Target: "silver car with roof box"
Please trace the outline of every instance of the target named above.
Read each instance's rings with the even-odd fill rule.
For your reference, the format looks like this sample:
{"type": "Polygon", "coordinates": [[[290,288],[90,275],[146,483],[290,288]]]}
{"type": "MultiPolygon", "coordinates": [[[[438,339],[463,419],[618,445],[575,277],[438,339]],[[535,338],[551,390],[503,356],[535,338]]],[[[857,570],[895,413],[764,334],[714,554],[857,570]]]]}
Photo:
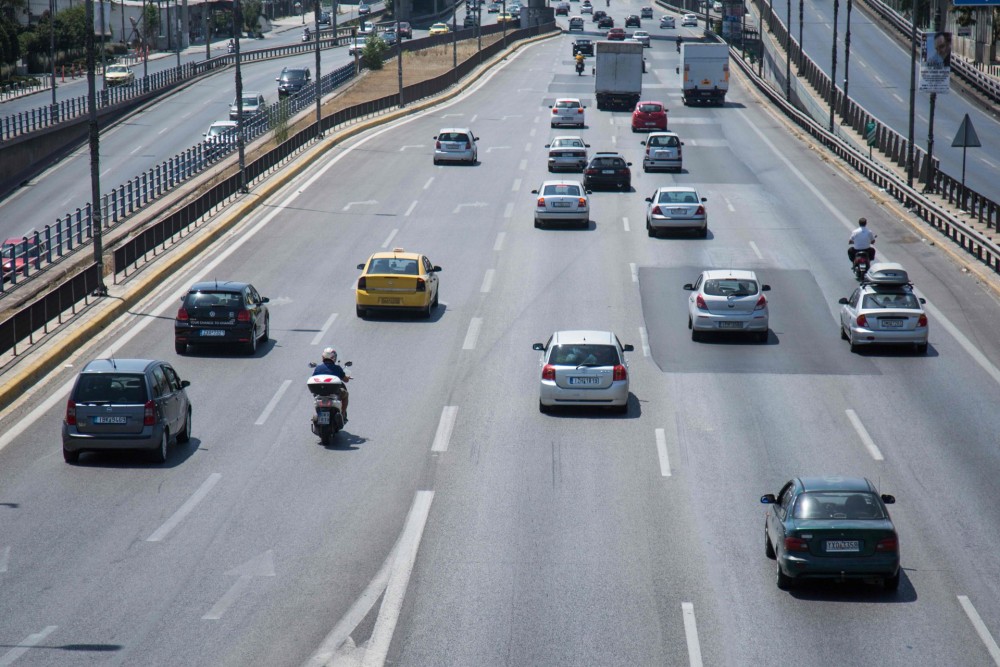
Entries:
{"type": "Polygon", "coordinates": [[[841,298],[840,333],[842,339],[849,341],[852,353],[867,345],[886,345],[911,344],[919,354],[926,353],[928,348],[928,320],[923,305],[926,301],[915,294],[906,271],[899,263],[877,262],[871,265],[863,280],[850,297],[841,298]]]}
{"type": "Polygon", "coordinates": [[[556,406],[584,406],[609,407],[620,413],[628,413],[629,383],[628,364],[623,353],[633,351],[633,345],[622,345],[615,333],[607,331],[570,330],[555,332],[546,343],[534,343],[533,349],[541,352],[539,410],[544,413],[556,406]]]}

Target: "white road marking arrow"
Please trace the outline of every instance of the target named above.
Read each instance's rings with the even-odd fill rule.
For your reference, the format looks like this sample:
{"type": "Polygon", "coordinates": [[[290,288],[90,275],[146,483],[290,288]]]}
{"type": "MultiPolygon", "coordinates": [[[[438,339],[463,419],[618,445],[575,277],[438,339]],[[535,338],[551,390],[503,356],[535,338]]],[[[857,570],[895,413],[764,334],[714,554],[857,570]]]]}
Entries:
{"type": "Polygon", "coordinates": [[[203,620],[219,620],[226,611],[249,584],[252,578],[265,576],[270,577],[275,576],[272,550],[268,550],[253,558],[237,568],[225,572],[225,576],[238,576],[237,580],[212,608],[209,612],[202,617],[203,620]]]}
{"type": "Polygon", "coordinates": [[[425,145],[404,145],[400,147],[400,152],[402,152],[410,148],[424,148],[427,146],[425,145]]]}
{"type": "Polygon", "coordinates": [[[8,568],[11,547],[8,546],[0,550],[0,573],[7,572],[8,568]]]}
{"type": "Polygon", "coordinates": [[[521,118],[523,114],[515,114],[511,115],[506,115],[502,116],[501,120],[506,120],[509,118],[521,118]]]}
{"type": "Polygon", "coordinates": [[[441,116],[442,118],[455,117],[460,117],[464,116],[464,113],[446,113],[441,116]]]}
{"type": "Polygon", "coordinates": [[[490,206],[488,202],[475,202],[473,203],[464,203],[457,205],[453,211],[453,215],[459,213],[463,207],[481,208],[490,206]]]}
{"type": "Polygon", "coordinates": [[[350,202],[343,207],[342,211],[348,211],[352,207],[356,205],[375,205],[379,202],[375,200],[367,200],[365,201],[350,202]]]}
{"type": "Polygon", "coordinates": [[[284,296],[269,299],[268,304],[269,306],[282,305],[286,305],[292,303],[292,298],[284,296]]]}
{"type": "Polygon", "coordinates": [[[495,146],[493,147],[488,147],[486,150],[487,153],[489,153],[493,150],[509,149],[511,147],[509,146],[495,146]]]}

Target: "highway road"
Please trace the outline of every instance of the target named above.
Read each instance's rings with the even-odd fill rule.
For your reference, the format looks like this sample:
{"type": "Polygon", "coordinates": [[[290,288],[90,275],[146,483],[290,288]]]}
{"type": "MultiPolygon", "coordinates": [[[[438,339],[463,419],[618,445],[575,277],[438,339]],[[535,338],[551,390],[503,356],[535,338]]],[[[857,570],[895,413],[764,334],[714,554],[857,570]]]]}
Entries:
{"type": "Polygon", "coordinates": [[[793,137],[736,75],[725,108],[685,108],[680,101],[673,47],[654,41],[644,96],[668,102],[671,128],[686,141],[683,174],[642,174],[640,141],[625,114],[595,111],[591,78],[573,74],[568,35],[522,49],[453,101],[348,140],[242,222],[239,230],[170,281],[0,418],[0,665],[526,665],[993,664],[1000,625],[1000,520],[991,504],[1000,463],[996,449],[1000,306],[995,295],[924,234],[874,203],[867,188],[793,137]],[[893,495],[905,574],[897,594],[862,585],[824,584],[780,592],[763,548],[761,496],[806,473],[865,475],[893,495]],[[62,461],[59,432],[68,383],[89,359],[110,354],[167,358],[191,384],[195,438],[157,466],[127,455],[85,455],[76,467],[62,461]],[[932,347],[926,356],[892,350],[852,354],[837,335],[836,300],[855,288],[844,251],[850,226],[866,214],[885,258],[904,263],[929,305],[932,347]],[[589,230],[534,230],[532,189],[547,178],[544,143],[567,130],[550,130],[548,103],[576,94],[588,105],[584,136],[595,150],[620,150],[633,162],[634,192],[594,192],[589,230]],[[609,329],[636,348],[630,357],[631,403],[626,416],[572,410],[544,415],[537,410],[538,366],[531,344],[567,327],[609,329]],[[181,357],[173,353],[171,323],[181,292],[198,278],[247,279],[271,300],[271,341],[252,357],[209,349],[181,357]],[[683,284],[710,266],[751,268],[771,286],[771,336],[765,346],[727,339],[693,343],[686,327],[683,284]],[[425,253],[442,268],[441,306],[430,320],[354,317],[355,265],[374,251],[398,246],[425,253]],[[308,363],[328,344],[354,363],[350,423],[327,449],[309,431],[308,363]],[[643,228],[644,196],[669,183],[695,184],[709,201],[710,237],[650,239],[643,228]],[[431,166],[432,135],[454,125],[469,125],[481,139],[476,166],[431,166]]]}

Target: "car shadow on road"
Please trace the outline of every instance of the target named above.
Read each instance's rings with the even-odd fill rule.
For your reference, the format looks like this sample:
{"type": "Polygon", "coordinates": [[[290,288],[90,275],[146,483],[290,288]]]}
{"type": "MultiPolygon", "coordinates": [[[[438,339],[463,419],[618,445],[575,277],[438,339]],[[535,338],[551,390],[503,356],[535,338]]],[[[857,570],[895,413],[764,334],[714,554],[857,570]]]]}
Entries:
{"type": "Polygon", "coordinates": [[[422,317],[420,313],[411,311],[373,310],[367,311],[363,321],[396,321],[420,323],[433,323],[438,321],[446,314],[447,306],[443,303],[439,303],[438,307],[433,309],[429,318],[422,317]]]}
{"type": "Polygon", "coordinates": [[[697,343],[704,344],[727,345],[735,345],[755,347],[760,347],[770,345],[776,345],[780,343],[779,337],[773,330],[769,329],[767,341],[761,341],[757,340],[756,333],[719,331],[706,332],[702,332],[700,338],[697,343]]]}
{"type": "Polygon", "coordinates": [[[641,401],[630,391],[629,396],[627,413],[616,413],[613,408],[598,406],[553,406],[543,415],[547,417],[570,418],[599,419],[637,419],[641,417],[642,413],[641,401]]]}
{"type": "Polygon", "coordinates": [[[701,237],[699,233],[687,230],[673,229],[657,229],[652,238],[666,240],[690,240],[702,242],[715,239],[714,234],[711,229],[708,230],[705,237],[701,237]]]}
{"type": "Polygon", "coordinates": [[[896,604],[917,602],[918,594],[903,570],[901,574],[898,591],[888,591],[883,588],[880,581],[849,580],[841,582],[830,580],[817,580],[795,585],[787,592],[799,601],[853,602],[864,603],[879,602],[896,604]]]}
{"type": "Polygon", "coordinates": [[[190,344],[185,353],[177,355],[183,358],[255,358],[262,357],[270,353],[279,343],[272,337],[266,342],[258,342],[256,352],[252,355],[247,353],[241,344],[237,343],[222,345],[204,345],[190,344]]]}
{"type": "Polygon", "coordinates": [[[140,469],[159,468],[168,469],[177,467],[184,463],[200,449],[201,441],[193,435],[188,443],[174,443],[169,446],[166,461],[161,463],[151,461],[148,452],[136,450],[82,452],[78,461],[73,467],[89,468],[120,469],[140,469]]]}
{"type": "Polygon", "coordinates": [[[859,356],[870,358],[885,357],[889,358],[906,357],[915,357],[919,358],[930,357],[939,357],[940,355],[932,344],[928,344],[928,348],[926,352],[918,352],[912,344],[899,344],[897,345],[880,345],[860,346],[857,352],[853,352],[859,356]]]}

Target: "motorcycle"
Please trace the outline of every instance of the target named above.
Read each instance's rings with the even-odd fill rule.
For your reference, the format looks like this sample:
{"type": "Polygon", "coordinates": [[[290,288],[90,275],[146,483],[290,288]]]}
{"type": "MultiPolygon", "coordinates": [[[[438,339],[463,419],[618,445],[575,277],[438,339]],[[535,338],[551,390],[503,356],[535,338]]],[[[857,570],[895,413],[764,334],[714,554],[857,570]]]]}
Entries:
{"type": "Polygon", "coordinates": [[[682,41],[680,37],[678,37],[676,41],[676,49],[679,54],[681,51],[681,47],[682,41]]]}
{"type": "Polygon", "coordinates": [[[235,46],[234,42],[230,41],[228,45],[228,53],[231,54],[235,53],[235,46]]]}
{"type": "Polygon", "coordinates": [[[306,42],[310,41],[311,34],[308,28],[306,28],[303,32],[302,38],[302,42],[306,42]]]}
{"type": "MultiPolygon", "coordinates": [[[[314,398],[314,407],[315,413],[311,420],[311,431],[320,438],[321,443],[325,446],[330,444],[337,432],[344,428],[344,423],[342,401],[342,392],[346,390],[344,381],[334,375],[312,375],[307,381],[307,385],[314,398]]],[[[352,366],[352,362],[348,361],[343,365],[347,367],[352,366]]],[[[311,363],[310,367],[316,367],[316,363],[311,363]]]]}
{"type": "Polygon", "coordinates": [[[853,271],[858,282],[862,281],[870,268],[872,259],[872,252],[866,249],[856,251],[853,262],[853,271]]]}
{"type": "Polygon", "coordinates": [[[585,66],[583,61],[581,60],[576,63],[576,71],[578,75],[582,76],[585,66]]]}

